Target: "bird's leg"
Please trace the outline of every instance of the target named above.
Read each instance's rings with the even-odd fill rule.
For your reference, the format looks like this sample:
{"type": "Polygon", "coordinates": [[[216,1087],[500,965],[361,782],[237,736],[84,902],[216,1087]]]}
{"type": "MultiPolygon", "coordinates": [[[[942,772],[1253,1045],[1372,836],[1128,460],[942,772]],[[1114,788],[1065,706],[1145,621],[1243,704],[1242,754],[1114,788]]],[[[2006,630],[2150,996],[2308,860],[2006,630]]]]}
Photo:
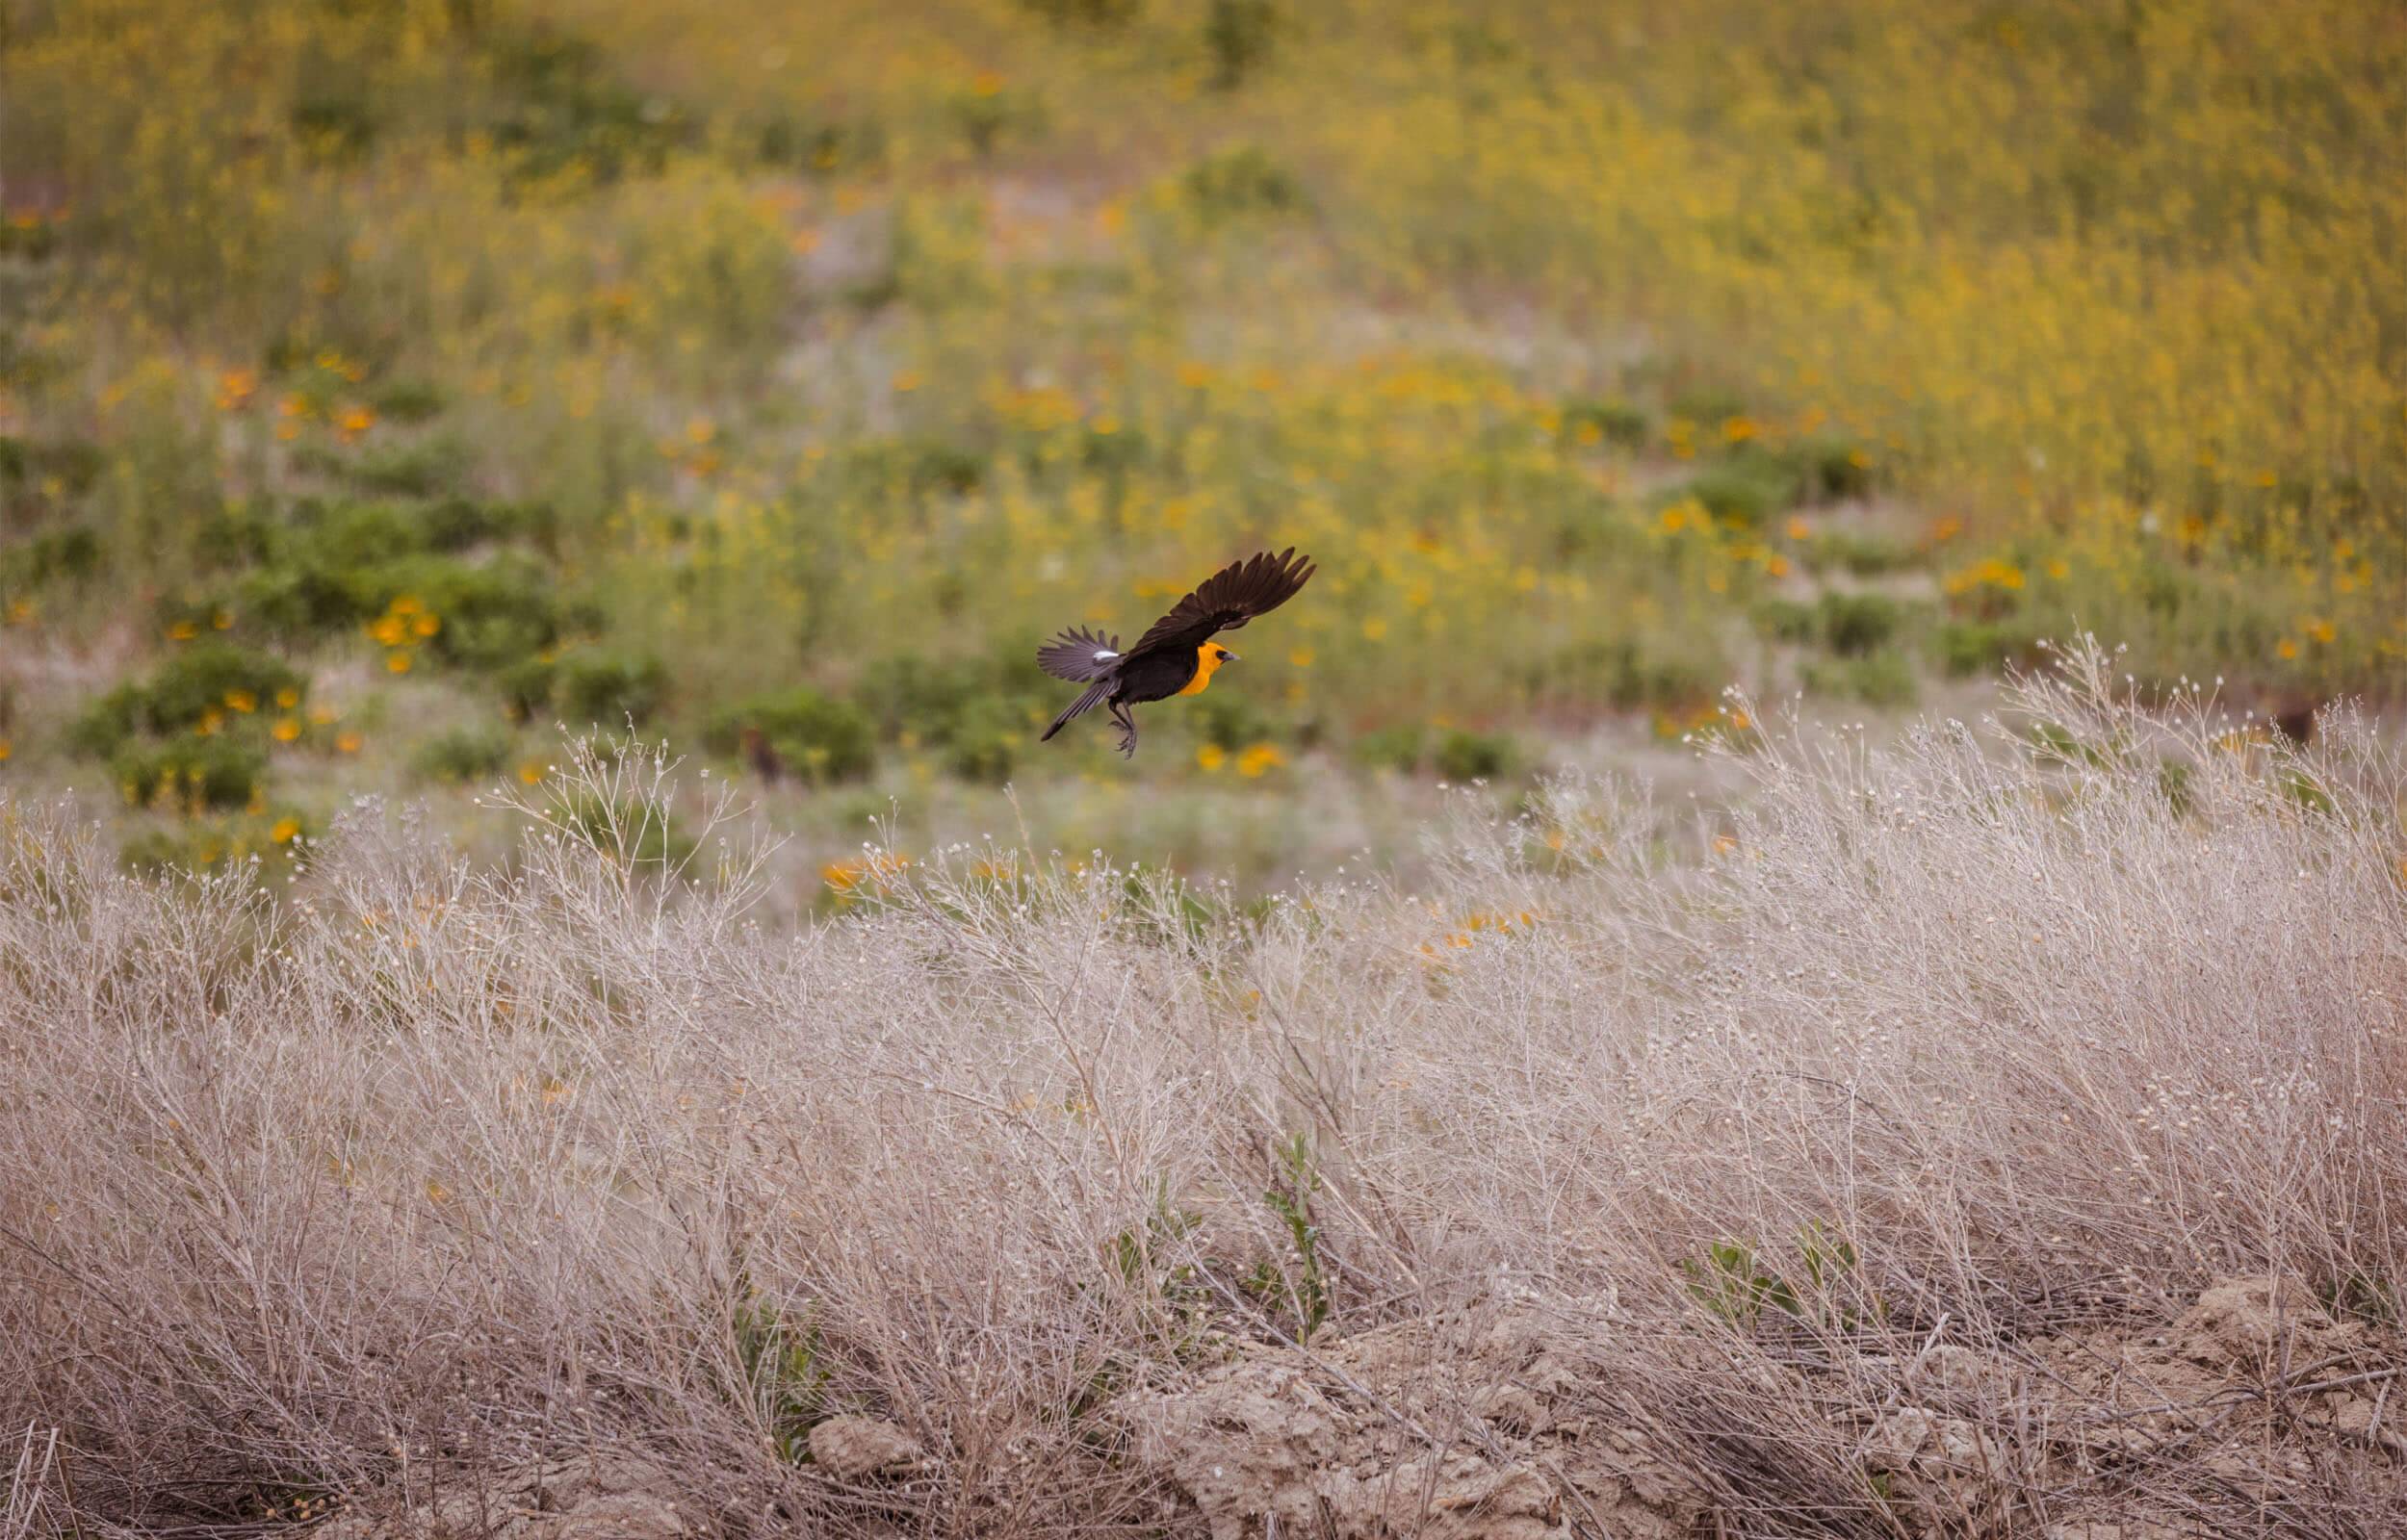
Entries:
{"type": "Polygon", "coordinates": [[[1116,698],[1107,703],[1111,715],[1123,732],[1118,748],[1125,757],[1133,758],[1137,738],[1137,730],[1132,716],[1126,704],[1116,698]]]}

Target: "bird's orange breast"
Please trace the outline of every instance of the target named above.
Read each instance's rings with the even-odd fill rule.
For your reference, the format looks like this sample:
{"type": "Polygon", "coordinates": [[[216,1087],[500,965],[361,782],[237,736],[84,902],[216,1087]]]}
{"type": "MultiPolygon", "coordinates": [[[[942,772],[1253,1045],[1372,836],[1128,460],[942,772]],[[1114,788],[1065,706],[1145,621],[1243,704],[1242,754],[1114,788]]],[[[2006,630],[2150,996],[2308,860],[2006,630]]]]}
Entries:
{"type": "Polygon", "coordinates": [[[1221,664],[1219,651],[1213,644],[1207,643],[1199,647],[1197,672],[1187,684],[1176,693],[1182,696],[1200,694],[1205,689],[1213,674],[1221,664]]]}

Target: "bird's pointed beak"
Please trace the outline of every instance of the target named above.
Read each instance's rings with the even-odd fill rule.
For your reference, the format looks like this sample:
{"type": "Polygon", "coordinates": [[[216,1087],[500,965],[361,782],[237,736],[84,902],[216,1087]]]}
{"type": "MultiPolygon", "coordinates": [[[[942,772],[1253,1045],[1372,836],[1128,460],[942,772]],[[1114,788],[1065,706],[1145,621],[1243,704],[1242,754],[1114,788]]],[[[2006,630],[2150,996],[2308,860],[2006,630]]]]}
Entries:
{"type": "Polygon", "coordinates": [[[1234,653],[1224,650],[1224,662],[1231,662],[1242,661],[1241,655],[1234,653]]]}

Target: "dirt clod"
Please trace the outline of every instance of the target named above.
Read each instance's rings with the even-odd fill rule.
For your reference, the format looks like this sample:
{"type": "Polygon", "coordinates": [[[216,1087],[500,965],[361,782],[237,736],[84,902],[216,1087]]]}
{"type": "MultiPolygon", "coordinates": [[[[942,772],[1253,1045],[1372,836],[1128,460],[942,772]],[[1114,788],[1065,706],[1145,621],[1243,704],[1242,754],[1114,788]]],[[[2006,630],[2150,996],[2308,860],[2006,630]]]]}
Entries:
{"type": "Polygon", "coordinates": [[[816,1424],[810,1430],[809,1445],[814,1463],[841,1480],[854,1481],[883,1475],[900,1474],[917,1465],[923,1453],[920,1444],[896,1424],[880,1419],[858,1416],[840,1416],[816,1424]]]}

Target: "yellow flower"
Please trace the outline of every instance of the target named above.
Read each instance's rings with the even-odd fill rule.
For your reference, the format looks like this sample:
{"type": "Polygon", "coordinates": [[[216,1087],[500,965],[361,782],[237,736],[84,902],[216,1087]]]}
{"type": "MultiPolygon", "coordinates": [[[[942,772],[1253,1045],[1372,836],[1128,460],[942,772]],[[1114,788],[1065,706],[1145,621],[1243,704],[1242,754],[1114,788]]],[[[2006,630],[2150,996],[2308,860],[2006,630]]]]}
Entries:
{"type": "Polygon", "coordinates": [[[272,728],[272,735],[277,742],[288,743],[296,741],[300,735],[302,729],[299,720],[288,717],[277,721],[272,728]]]}
{"type": "Polygon", "coordinates": [[[1250,746],[1238,757],[1237,768],[1240,775],[1250,779],[1258,778],[1269,770],[1285,762],[1283,753],[1274,745],[1264,742],[1250,746]]]}
{"type": "Polygon", "coordinates": [[[530,785],[539,783],[547,772],[541,763],[531,760],[522,762],[518,769],[517,774],[522,783],[530,785]]]}
{"type": "Polygon", "coordinates": [[[425,613],[416,617],[412,624],[411,629],[416,636],[423,638],[431,637],[440,629],[440,618],[431,613],[425,613]]]}
{"type": "Polygon", "coordinates": [[[272,841],[277,844],[287,844],[297,837],[300,830],[300,824],[297,818],[287,816],[278,820],[271,829],[270,835],[272,841]]]}
{"type": "Polygon", "coordinates": [[[225,706],[239,713],[247,714],[257,710],[257,698],[252,691],[238,688],[226,692],[223,698],[225,706]]]}
{"type": "Polygon", "coordinates": [[[337,421],[338,432],[346,443],[354,442],[375,423],[375,415],[372,409],[362,406],[354,406],[344,411],[337,421]]]}
{"type": "Polygon", "coordinates": [[[298,706],[299,699],[299,692],[296,687],[287,686],[275,691],[274,702],[279,708],[290,709],[298,706]]]}
{"type": "Polygon", "coordinates": [[[361,734],[354,731],[348,731],[339,734],[334,742],[338,752],[347,755],[357,754],[364,741],[361,734]]]}
{"type": "Polygon", "coordinates": [[[1207,772],[1215,772],[1222,768],[1228,757],[1226,751],[1220,745],[1207,743],[1198,749],[1197,757],[1198,766],[1207,772]]]}
{"type": "Polygon", "coordinates": [[[2305,628],[2309,636],[2318,644],[2329,645],[2336,639],[2337,631],[2334,623],[2325,619],[2317,619],[2310,622],[2305,628]]]}
{"type": "Polygon", "coordinates": [[[5,762],[10,757],[13,751],[11,744],[8,739],[0,739],[0,762],[5,762]]]}
{"type": "Polygon", "coordinates": [[[410,654],[404,652],[395,652],[387,655],[386,666],[389,672],[396,675],[407,674],[412,666],[412,660],[410,654]]]}
{"type": "Polygon", "coordinates": [[[1809,538],[1811,532],[1810,526],[1802,517],[1792,516],[1786,523],[1785,531],[1787,538],[1793,541],[1801,542],[1809,538]]]}
{"type": "Polygon", "coordinates": [[[169,627],[167,634],[170,640],[179,642],[192,640],[197,633],[197,626],[190,621],[178,621],[169,627]]]}
{"type": "Polygon", "coordinates": [[[1311,667],[1315,658],[1314,649],[1300,646],[1290,650],[1289,658],[1290,665],[1300,670],[1311,667]]]}
{"type": "Polygon", "coordinates": [[[2276,648],[2277,655],[2284,660],[2293,660],[2298,656],[2299,651],[2298,645],[2294,640],[2285,637],[2278,642],[2276,648]]]}

